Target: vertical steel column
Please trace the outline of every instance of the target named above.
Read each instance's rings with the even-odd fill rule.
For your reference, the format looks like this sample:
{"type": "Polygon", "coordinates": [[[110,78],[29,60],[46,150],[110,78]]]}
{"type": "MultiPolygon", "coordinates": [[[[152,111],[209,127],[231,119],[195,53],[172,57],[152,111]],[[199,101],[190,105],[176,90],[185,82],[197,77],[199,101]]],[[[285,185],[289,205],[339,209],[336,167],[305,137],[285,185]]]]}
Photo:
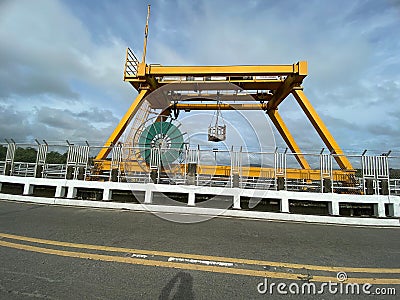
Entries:
{"type": "Polygon", "coordinates": [[[40,178],[44,176],[43,175],[45,171],[45,167],[48,150],[48,144],[46,143],[44,144],[38,144],[37,156],[36,159],[34,175],[36,178],[40,178]]]}
{"type": "Polygon", "coordinates": [[[362,172],[363,178],[363,186],[364,194],[370,195],[375,194],[377,194],[376,173],[376,164],[375,157],[373,156],[365,155],[365,152],[361,157],[362,172]]]}
{"type": "Polygon", "coordinates": [[[113,145],[112,151],[111,166],[110,170],[109,181],[118,182],[120,181],[121,169],[121,165],[123,153],[123,145],[120,143],[114,146],[113,145]]]}
{"type": "Polygon", "coordinates": [[[332,156],[329,154],[323,154],[321,151],[320,158],[320,173],[321,191],[322,193],[327,192],[332,192],[333,190],[332,165],[332,156]]]}
{"type": "Polygon", "coordinates": [[[196,181],[197,174],[198,158],[199,154],[197,149],[186,149],[186,161],[185,166],[186,164],[185,176],[185,180],[186,184],[191,185],[195,185],[196,181]]]}
{"type": "Polygon", "coordinates": [[[65,177],[67,179],[82,180],[86,180],[86,175],[88,164],[89,157],[90,147],[89,145],[81,146],[76,146],[72,144],[69,144],[68,152],[67,157],[67,171],[65,177]]]}
{"type": "Polygon", "coordinates": [[[376,173],[377,189],[379,194],[386,195],[390,195],[389,178],[389,171],[388,156],[386,155],[379,155],[381,156],[376,156],[375,160],[376,164],[376,173]]]}
{"type": "Polygon", "coordinates": [[[6,140],[8,144],[7,149],[6,156],[5,165],[4,169],[3,174],[7,176],[11,176],[13,174],[14,162],[15,155],[16,149],[16,145],[14,141],[12,139],[12,142],[9,142],[6,140]]]}
{"type": "Polygon", "coordinates": [[[230,171],[231,179],[231,187],[241,187],[242,163],[242,148],[241,146],[240,151],[235,151],[232,146],[230,156],[231,154],[231,173],[230,171]]]}
{"type": "Polygon", "coordinates": [[[150,151],[150,180],[154,183],[159,183],[160,177],[161,157],[161,152],[159,148],[151,148],[150,151]]]}
{"type": "Polygon", "coordinates": [[[275,187],[276,190],[286,190],[287,188],[287,178],[286,174],[287,170],[287,164],[286,166],[287,161],[286,158],[287,148],[284,153],[280,153],[276,150],[274,155],[274,159],[275,187]]]}
{"type": "Polygon", "coordinates": [[[86,180],[87,174],[87,170],[89,165],[89,161],[90,147],[88,143],[87,144],[86,146],[82,146],[83,149],[82,150],[81,165],[83,168],[83,180],[86,180]]]}

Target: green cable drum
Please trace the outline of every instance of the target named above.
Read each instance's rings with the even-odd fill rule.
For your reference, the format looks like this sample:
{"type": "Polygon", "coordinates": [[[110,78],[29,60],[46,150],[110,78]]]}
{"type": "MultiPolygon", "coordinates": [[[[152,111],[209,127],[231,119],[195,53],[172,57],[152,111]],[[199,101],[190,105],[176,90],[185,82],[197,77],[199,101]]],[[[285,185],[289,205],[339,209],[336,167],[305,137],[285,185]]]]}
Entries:
{"type": "Polygon", "coordinates": [[[151,148],[159,148],[161,152],[160,156],[162,165],[166,166],[174,162],[178,158],[180,154],[184,144],[183,135],[180,131],[177,126],[176,126],[170,122],[155,122],[150,125],[144,129],[139,138],[138,143],[140,150],[141,155],[148,165],[150,164],[151,154],[151,148]]]}

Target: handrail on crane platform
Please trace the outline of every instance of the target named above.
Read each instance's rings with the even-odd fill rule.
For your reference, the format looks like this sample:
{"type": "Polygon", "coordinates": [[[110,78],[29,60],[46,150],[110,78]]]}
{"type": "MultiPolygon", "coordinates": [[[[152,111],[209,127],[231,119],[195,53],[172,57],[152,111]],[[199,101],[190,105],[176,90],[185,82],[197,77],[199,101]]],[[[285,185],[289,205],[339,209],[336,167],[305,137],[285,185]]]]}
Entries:
{"type": "Polygon", "coordinates": [[[127,48],[126,53],[126,61],[124,71],[124,78],[128,76],[132,76],[136,77],[137,76],[139,61],[133,52],[130,48],[127,48]]]}

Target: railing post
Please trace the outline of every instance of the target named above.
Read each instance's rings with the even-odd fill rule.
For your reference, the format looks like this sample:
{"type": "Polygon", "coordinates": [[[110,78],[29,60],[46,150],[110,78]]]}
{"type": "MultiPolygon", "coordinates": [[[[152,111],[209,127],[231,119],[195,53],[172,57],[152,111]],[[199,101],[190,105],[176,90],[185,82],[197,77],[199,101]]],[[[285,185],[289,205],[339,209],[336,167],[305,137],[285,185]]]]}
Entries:
{"type": "Polygon", "coordinates": [[[375,204],[374,205],[374,215],[380,218],[386,217],[385,209],[385,205],[384,203],[380,201],[381,202],[379,202],[375,204]]]}
{"type": "Polygon", "coordinates": [[[188,197],[188,206],[195,206],[195,193],[193,192],[189,192],[188,197]]]}
{"type": "Polygon", "coordinates": [[[145,199],[144,204],[151,204],[152,202],[152,198],[153,194],[151,190],[149,189],[148,188],[145,192],[145,199]]]}
{"type": "Polygon", "coordinates": [[[112,145],[112,153],[109,182],[110,181],[115,182],[119,182],[120,180],[121,171],[121,167],[123,152],[123,146],[122,144],[118,144],[116,145],[112,145]]]}
{"type": "Polygon", "coordinates": [[[48,145],[46,141],[44,141],[44,144],[41,144],[37,141],[39,140],[35,140],[38,146],[37,152],[36,163],[35,161],[34,176],[36,178],[42,178],[44,173],[44,166],[45,166],[48,149],[48,145]]]}
{"type": "Polygon", "coordinates": [[[86,180],[86,173],[88,166],[90,147],[88,143],[84,146],[82,146],[71,144],[67,141],[68,145],[67,168],[65,177],[66,179],[81,180],[86,180]]]}
{"type": "Polygon", "coordinates": [[[55,196],[56,198],[60,198],[65,197],[65,195],[66,187],[62,186],[56,186],[55,196]]]}
{"type": "Polygon", "coordinates": [[[332,158],[331,154],[323,154],[324,149],[323,148],[319,155],[320,159],[320,177],[321,193],[328,193],[332,192],[332,158]]]}
{"type": "Polygon", "coordinates": [[[239,190],[234,194],[233,203],[233,209],[241,209],[240,196],[239,190]]]}
{"type": "Polygon", "coordinates": [[[369,195],[378,194],[379,187],[378,189],[377,185],[376,162],[376,157],[374,156],[364,155],[368,151],[366,150],[362,153],[361,159],[363,180],[363,184],[364,194],[369,195]]]}
{"type": "Polygon", "coordinates": [[[198,153],[197,149],[186,149],[186,166],[185,174],[186,184],[191,185],[195,185],[196,183],[197,172],[198,160],[198,153]]]}
{"type": "Polygon", "coordinates": [[[388,154],[383,154],[381,155],[376,157],[376,174],[377,188],[378,194],[385,195],[390,195],[390,190],[389,186],[390,182],[389,173],[389,169],[388,154]]]}
{"type": "Polygon", "coordinates": [[[329,214],[333,216],[337,216],[340,215],[340,209],[339,202],[335,201],[331,201],[328,206],[329,210],[329,214]]]}
{"type": "Polygon", "coordinates": [[[289,199],[286,197],[282,197],[280,203],[280,211],[285,213],[289,213],[290,212],[289,209],[289,199]]]}
{"type": "Polygon", "coordinates": [[[394,203],[393,206],[393,217],[395,217],[399,218],[400,216],[400,203],[394,203]]]}
{"type": "Polygon", "coordinates": [[[103,193],[103,199],[101,200],[106,201],[112,200],[112,190],[109,188],[104,188],[103,193]]]}
{"type": "Polygon", "coordinates": [[[150,148],[150,174],[149,174],[151,182],[158,184],[160,180],[161,156],[161,152],[159,148],[150,148]]]}
{"type": "Polygon", "coordinates": [[[275,187],[276,190],[285,190],[287,189],[286,182],[286,158],[287,148],[284,153],[280,153],[276,151],[278,150],[276,147],[274,155],[274,159],[275,187]]]}
{"type": "Polygon", "coordinates": [[[73,186],[72,186],[68,187],[68,189],[67,198],[72,199],[76,198],[77,194],[77,188],[73,186]]]}
{"type": "Polygon", "coordinates": [[[235,151],[232,145],[231,154],[230,152],[231,158],[231,186],[232,188],[236,188],[240,187],[241,176],[242,172],[242,148],[240,148],[240,151],[235,151]]]}
{"type": "Polygon", "coordinates": [[[7,176],[11,176],[13,173],[14,160],[15,156],[16,146],[15,142],[11,138],[11,142],[10,143],[7,139],[6,142],[8,143],[6,155],[5,165],[3,174],[7,176]]]}
{"type": "Polygon", "coordinates": [[[33,190],[34,186],[33,185],[29,183],[25,183],[24,186],[23,196],[24,195],[31,195],[33,194],[33,190]]]}

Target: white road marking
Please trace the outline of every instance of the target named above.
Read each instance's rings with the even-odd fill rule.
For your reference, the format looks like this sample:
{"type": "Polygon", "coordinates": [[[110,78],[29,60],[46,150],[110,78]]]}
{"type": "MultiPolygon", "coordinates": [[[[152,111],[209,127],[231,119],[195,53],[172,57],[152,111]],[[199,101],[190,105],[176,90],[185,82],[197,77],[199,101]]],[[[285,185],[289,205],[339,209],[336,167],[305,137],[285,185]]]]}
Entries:
{"type": "Polygon", "coordinates": [[[189,259],[183,258],[169,257],[168,260],[168,262],[174,261],[177,262],[181,262],[197,264],[202,264],[206,265],[217,266],[232,267],[235,265],[232,263],[225,262],[211,261],[205,260],[189,259]]]}
{"type": "Polygon", "coordinates": [[[133,257],[138,258],[146,258],[149,256],[147,255],[141,254],[137,254],[133,253],[131,256],[133,259],[133,257]]]}

